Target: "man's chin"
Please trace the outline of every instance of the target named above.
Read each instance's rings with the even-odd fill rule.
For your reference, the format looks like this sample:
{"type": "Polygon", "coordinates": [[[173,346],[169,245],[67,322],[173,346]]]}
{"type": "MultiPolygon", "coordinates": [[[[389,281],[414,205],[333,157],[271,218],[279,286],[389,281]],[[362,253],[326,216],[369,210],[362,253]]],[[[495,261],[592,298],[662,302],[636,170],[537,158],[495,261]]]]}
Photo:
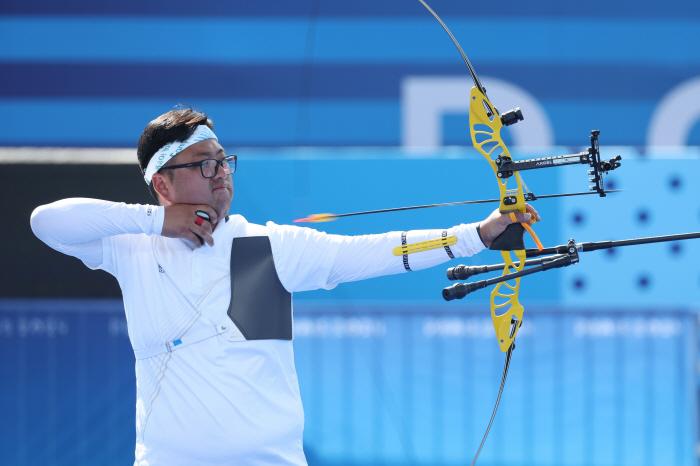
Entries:
{"type": "Polygon", "coordinates": [[[214,207],[220,220],[227,216],[230,210],[232,200],[230,195],[223,198],[215,195],[214,207]]]}

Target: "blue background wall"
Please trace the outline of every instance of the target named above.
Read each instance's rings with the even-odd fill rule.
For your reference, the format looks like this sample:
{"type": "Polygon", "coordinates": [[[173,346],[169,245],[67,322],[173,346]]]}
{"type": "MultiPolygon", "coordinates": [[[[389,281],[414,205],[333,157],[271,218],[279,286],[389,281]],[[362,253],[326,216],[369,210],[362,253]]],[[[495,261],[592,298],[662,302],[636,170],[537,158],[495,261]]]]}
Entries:
{"type": "MultiPolygon", "coordinates": [[[[496,197],[491,172],[469,143],[467,115],[446,111],[440,122],[444,147],[418,153],[402,148],[403,83],[410,77],[464,77],[467,70],[446,34],[418,2],[222,2],[31,2],[8,1],[0,3],[0,146],[133,147],[147,122],[181,102],[202,108],[213,118],[222,144],[240,157],[232,209],[250,221],[286,223],[311,213],[352,211],[496,197]]],[[[479,464],[536,465],[688,465],[697,463],[696,315],[700,284],[697,262],[700,244],[685,242],[585,254],[579,265],[529,278],[524,289],[525,321],[501,407],[479,464]]],[[[439,0],[431,4],[457,36],[480,76],[508,81],[536,99],[551,125],[553,147],[512,151],[517,159],[582,151],[590,130],[600,128],[603,156],[623,155],[623,167],[607,178],[607,187],[626,190],[606,198],[571,198],[535,203],[544,220],[537,230],[545,245],[629,238],[700,230],[699,185],[694,178],[700,166],[700,115],[676,123],[690,126],[680,147],[647,147],[655,112],[677,91],[700,76],[700,3],[692,2],[578,3],[504,1],[495,5],[439,0]]],[[[310,464],[465,464],[476,450],[495,400],[503,360],[489,327],[486,290],[453,304],[441,301],[445,267],[344,285],[332,291],[296,294],[296,359],[307,418],[305,444],[310,464]]],[[[0,449],[11,464],[125,464],[133,459],[135,379],[120,301],[0,299],[0,449]]],[[[494,205],[445,208],[353,218],[320,226],[331,233],[356,234],[448,226],[483,219],[494,205]]],[[[536,195],[587,190],[584,166],[523,174],[536,195]]],[[[488,252],[444,265],[496,263],[500,256],[488,252]]],[[[687,108],[700,108],[699,87],[686,100],[687,108]]],[[[13,274],[13,265],[4,263],[2,274],[13,274]]],[[[94,175],[109,181],[107,167],[94,175]]]]}
{"type": "MultiPolygon", "coordinates": [[[[401,82],[408,76],[466,76],[465,64],[441,27],[417,1],[355,2],[269,1],[248,5],[243,2],[210,1],[196,6],[184,1],[122,2],[22,2],[11,0],[0,4],[0,145],[91,145],[132,147],[147,122],[179,102],[201,107],[211,114],[226,145],[398,145],[401,141],[401,82]]],[[[556,144],[582,145],[589,129],[601,128],[604,143],[645,146],[652,113],[665,94],[684,82],[700,75],[700,9],[695,1],[586,2],[580,3],[506,1],[491,5],[453,0],[440,0],[432,5],[459,39],[479,74],[509,81],[533,95],[545,109],[553,125],[556,144]]],[[[445,139],[456,143],[466,141],[461,125],[449,122],[445,139]]],[[[695,126],[689,138],[690,144],[700,144],[700,128],[695,126]]]]}
{"type": "MultiPolygon", "coordinates": [[[[493,342],[493,329],[485,306],[446,311],[442,306],[358,306],[328,302],[316,307],[305,303],[295,305],[295,353],[306,416],[305,449],[310,464],[464,464],[470,461],[481,439],[496,393],[504,356],[493,342]]],[[[694,422],[692,376],[697,328],[695,314],[667,311],[643,314],[624,312],[573,312],[553,308],[529,311],[522,327],[500,411],[479,464],[548,465],[615,464],[693,464],[694,422]]],[[[133,456],[134,368],[121,303],[114,300],[51,301],[7,300],[0,303],[0,350],[3,354],[0,438],[4,464],[51,465],[86,464],[95,465],[128,464],[133,456]]]]}

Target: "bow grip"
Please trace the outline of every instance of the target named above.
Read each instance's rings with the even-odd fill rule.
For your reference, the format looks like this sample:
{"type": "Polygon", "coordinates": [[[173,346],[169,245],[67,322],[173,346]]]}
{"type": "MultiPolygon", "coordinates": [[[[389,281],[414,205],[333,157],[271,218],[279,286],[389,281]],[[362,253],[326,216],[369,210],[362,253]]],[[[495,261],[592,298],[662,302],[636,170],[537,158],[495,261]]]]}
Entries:
{"type": "Polygon", "coordinates": [[[506,228],[493,242],[489,249],[492,250],[505,251],[520,250],[525,249],[524,242],[524,238],[525,228],[519,223],[512,223],[506,227],[506,228]]]}

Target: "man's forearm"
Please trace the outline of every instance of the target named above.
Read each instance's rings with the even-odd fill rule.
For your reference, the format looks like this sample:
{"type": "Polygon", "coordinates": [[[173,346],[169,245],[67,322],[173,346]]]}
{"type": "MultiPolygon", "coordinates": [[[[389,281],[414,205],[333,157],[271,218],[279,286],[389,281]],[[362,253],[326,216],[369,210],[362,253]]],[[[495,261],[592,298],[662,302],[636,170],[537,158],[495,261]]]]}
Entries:
{"type": "Polygon", "coordinates": [[[101,262],[101,253],[100,240],[105,237],[123,234],[160,234],[164,219],[163,207],[120,203],[86,198],[69,198],[39,207],[32,213],[31,226],[35,235],[49,246],[59,251],[79,258],[94,264],[101,262]]]}
{"type": "MultiPolygon", "coordinates": [[[[393,232],[384,234],[344,237],[337,254],[329,276],[328,285],[334,285],[339,283],[366,279],[380,276],[424,269],[443,263],[451,259],[445,248],[439,248],[407,255],[405,262],[403,256],[394,256],[392,252],[393,248],[402,245],[402,232],[393,232]]],[[[459,239],[457,244],[450,246],[450,251],[454,257],[468,257],[480,251],[485,247],[477,232],[477,224],[467,224],[447,229],[447,236],[455,235],[459,239]]],[[[406,233],[406,244],[441,238],[444,230],[414,230],[406,233]]]]}

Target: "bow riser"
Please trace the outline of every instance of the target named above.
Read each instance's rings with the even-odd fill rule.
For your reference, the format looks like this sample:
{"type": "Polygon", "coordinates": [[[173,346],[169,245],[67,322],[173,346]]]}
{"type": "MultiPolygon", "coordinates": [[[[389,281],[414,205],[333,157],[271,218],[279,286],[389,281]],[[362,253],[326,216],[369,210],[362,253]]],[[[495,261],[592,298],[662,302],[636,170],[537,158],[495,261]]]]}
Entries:
{"type": "MultiPolygon", "coordinates": [[[[500,134],[503,124],[495,108],[488,99],[477,87],[472,87],[470,98],[470,129],[473,145],[486,159],[493,171],[499,187],[501,201],[499,211],[505,213],[518,211],[526,213],[524,192],[520,176],[504,178],[498,176],[498,167],[495,161],[499,156],[511,156],[500,134]],[[513,178],[518,185],[509,189],[507,182],[513,178]],[[509,206],[504,203],[505,197],[510,199],[509,206]],[[511,202],[514,196],[517,202],[511,202]]],[[[498,342],[502,352],[507,352],[517,335],[519,324],[513,328],[511,323],[514,318],[521,323],[524,309],[519,300],[520,277],[510,282],[501,282],[492,290],[490,303],[492,319],[498,342]]],[[[509,231],[503,235],[503,239],[512,237],[516,241],[499,242],[497,246],[503,256],[505,265],[503,275],[523,270],[525,253],[522,241],[522,226],[518,223],[509,226],[509,231]],[[514,265],[513,253],[518,258],[519,266],[514,265]]]]}
{"type": "Polygon", "coordinates": [[[471,89],[470,104],[470,129],[473,145],[486,159],[490,165],[498,182],[501,200],[499,210],[503,213],[519,211],[525,213],[525,200],[523,187],[519,176],[504,178],[499,176],[496,159],[505,155],[510,158],[510,153],[501,137],[500,133],[503,126],[495,108],[484,94],[475,87],[471,89]],[[504,198],[516,196],[516,203],[504,204],[504,198]],[[517,185],[508,190],[508,180],[514,178],[517,185]]]}

